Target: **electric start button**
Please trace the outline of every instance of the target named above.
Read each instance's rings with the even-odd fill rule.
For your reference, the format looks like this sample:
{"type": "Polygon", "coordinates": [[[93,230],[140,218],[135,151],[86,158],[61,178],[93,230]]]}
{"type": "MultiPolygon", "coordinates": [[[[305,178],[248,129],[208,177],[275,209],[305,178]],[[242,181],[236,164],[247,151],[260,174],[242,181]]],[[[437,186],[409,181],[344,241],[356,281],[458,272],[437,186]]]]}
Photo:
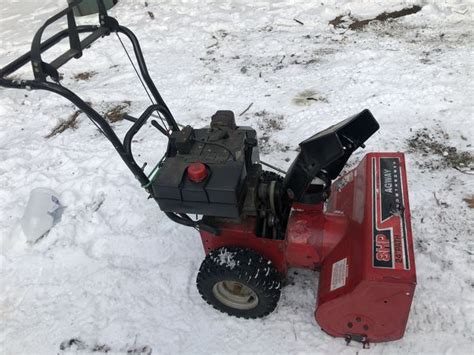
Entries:
{"type": "Polygon", "coordinates": [[[192,163],[188,165],[187,170],[187,175],[189,179],[190,180],[194,182],[201,182],[206,179],[208,175],[206,167],[203,163],[197,162],[196,163],[192,163]]]}

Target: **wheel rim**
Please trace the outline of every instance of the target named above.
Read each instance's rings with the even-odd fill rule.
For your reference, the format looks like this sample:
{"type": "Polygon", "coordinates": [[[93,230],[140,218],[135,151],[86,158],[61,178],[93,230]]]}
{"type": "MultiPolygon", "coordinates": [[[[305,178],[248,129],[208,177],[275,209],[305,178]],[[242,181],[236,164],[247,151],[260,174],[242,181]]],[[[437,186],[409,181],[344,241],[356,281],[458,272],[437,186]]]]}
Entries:
{"type": "Polygon", "coordinates": [[[249,287],[237,281],[220,281],[215,284],[213,288],[213,293],[217,300],[223,304],[229,307],[236,309],[243,310],[247,310],[252,309],[256,307],[258,303],[258,297],[254,291],[249,287]]]}

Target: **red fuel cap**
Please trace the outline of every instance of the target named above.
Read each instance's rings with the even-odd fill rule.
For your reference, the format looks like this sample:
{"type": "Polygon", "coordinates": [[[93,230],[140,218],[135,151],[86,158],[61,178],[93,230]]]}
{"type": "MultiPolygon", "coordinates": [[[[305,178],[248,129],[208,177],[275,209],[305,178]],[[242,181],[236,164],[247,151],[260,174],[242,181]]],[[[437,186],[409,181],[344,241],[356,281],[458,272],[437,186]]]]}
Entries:
{"type": "Polygon", "coordinates": [[[187,175],[190,180],[194,182],[200,182],[206,179],[208,175],[206,167],[203,163],[197,162],[196,163],[192,163],[188,165],[187,170],[187,175]]]}

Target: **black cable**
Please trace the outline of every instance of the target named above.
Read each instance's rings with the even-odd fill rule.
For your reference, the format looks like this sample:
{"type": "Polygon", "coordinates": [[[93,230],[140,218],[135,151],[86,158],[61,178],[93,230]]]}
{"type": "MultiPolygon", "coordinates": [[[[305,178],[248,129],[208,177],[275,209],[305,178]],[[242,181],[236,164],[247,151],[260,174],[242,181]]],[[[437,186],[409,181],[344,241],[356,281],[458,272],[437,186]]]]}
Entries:
{"type": "MultiPolygon", "coordinates": [[[[133,61],[126,48],[117,31],[115,33],[121,44],[133,68],[140,82],[152,104],[156,104],[152,98],[148,90],[133,61]]],[[[158,113],[158,117],[152,115],[152,116],[160,119],[163,125],[163,126],[167,127],[161,115],[159,114],[158,113]]]]}
{"type": "Polygon", "coordinates": [[[156,104],[155,103],[152,98],[148,91],[145,84],[144,84],[143,80],[139,74],[137,69],[130,56],[125,46],[118,33],[119,32],[115,32],[115,33],[121,44],[132,66],[141,84],[150,100],[152,104],[156,104]]]}
{"type": "Polygon", "coordinates": [[[261,160],[260,159],[260,163],[263,165],[273,169],[283,174],[286,174],[287,172],[279,168],[268,163],[264,162],[261,160]]]}
{"type": "Polygon", "coordinates": [[[224,145],[218,143],[201,140],[195,139],[190,139],[195,142],[202,143],[205,145],[207,144],[212,145],[214,145],[222,148],[226,150],[230,155],[233,159],[233,161],[236,161],[236,158],[234,154],[229,148],[224,145]]]}

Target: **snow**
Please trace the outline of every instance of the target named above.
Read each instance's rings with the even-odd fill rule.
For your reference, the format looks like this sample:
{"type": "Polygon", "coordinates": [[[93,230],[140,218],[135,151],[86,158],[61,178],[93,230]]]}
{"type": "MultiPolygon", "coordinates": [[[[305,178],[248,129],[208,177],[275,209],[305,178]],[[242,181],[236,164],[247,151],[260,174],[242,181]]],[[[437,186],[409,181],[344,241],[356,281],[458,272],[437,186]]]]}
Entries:
{"type": "MultiPolygon", "coordinates": [[[[368,151],[406,151],[418,277],[418,283],[405,337],[399,341],[373,345],[364,354],[446,353],[451,354],[472,354],[474,315],[473,238],[474,212],[463,199],[473,198],[474,178],[446,164],[444,154],[410,148],[408,141],[421,131],[446,146],[473,153],[473,4],[468,0],[380,1],[323,0],[319,1],[207,1],[189,0],[154,1],[123,0],[110,12],[138,34],[151,74],[179,123],[203,126],[217,109],[231,109],[238,114],[253,103],[249,111],[238,117],[238,124],[255,126],[262,140],[263,159],[285,169],[294,158],[297,143],[320,130],[368,107],[382,127],[351,160],[352,166],[368,151]],[[384,11],[394,11],[415,4],[424,7],[419,13],[387,22],[370,24],[364,31],[351,31],[327,25],[339,14],[367,20],[384,11]],[[295,104],[303,95],[313,97],[309,106],[295,104]]],[[[0,348],[6,354],[44,354],[99,351],[165,354],[173,353],[354,354],[362,352],[360,344],[346,344],[321,332],[313,317],[318,274],[306,270],[290,271],[290,284],[282,289],[281,301],[274,313],[261,320],[234,319],[214,310],[200,298],[194,280],[204,255],[197,231],[171,223],[147,196],[105,139],[82,113],[76,127],[46,140],[53,127],[76,111],[71,104],[54,94],[0,89],[0,306],[1,311],[0,348]],[[19,223],[32,188],[47,187],[57,191],[65,207],[60,223],[34,245],[27,244],[19,223]]],[[[63,67],[64,84],[104,111],[125,100],[131,100],[130,114],[137,115],[149,104],[115,37],[111,35],[85,52],[83,57],[63,67]],[[89,80],[74,80],[73,75],[88,71],[98,72],[89,80]]],[[[0,15],[0,67],[27,50],[36,27],[65,4],[63,0],[4,2],[0,15]]],[[[137,137],[133,150],[152,167],[167,147],[164,138],[151,126],[137,137]]],[[[115,131],[122,136],[130,124],[125,121],[114,123],[115,131]]],[[[95,22],[94,15],[80,22],[95,22]]],[[[29,67],[19,73],[27,77],[29,67]]]]}
{"type": "MultiPolygon", "coordinates": [[[[235,252],[228,251],[227,248],[223,248],[219,249],[218,253],[213,260],[219,265],[224,266],[229,269],[232,270],[237,266],[239,262],[235,260],[235,252]]],[[[250,264],[251,258],[249,261],[249,266],[250,264]]]]}

